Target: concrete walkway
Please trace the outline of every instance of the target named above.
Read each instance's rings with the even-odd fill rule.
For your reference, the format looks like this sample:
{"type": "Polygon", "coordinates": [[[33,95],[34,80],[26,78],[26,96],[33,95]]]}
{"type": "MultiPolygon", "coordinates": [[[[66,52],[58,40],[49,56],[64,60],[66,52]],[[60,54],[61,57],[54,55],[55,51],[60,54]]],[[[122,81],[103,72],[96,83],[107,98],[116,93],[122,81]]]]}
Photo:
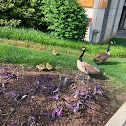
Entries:
{"type": "Polygon", "coordinates": [[[126,38],[126,30],[122,29],[118,29],[116,36],[118,38],[126,38]]]}
{"type": "Polygon", "coordinates": [[[126,126],[126,101],[118,110],[112,117],[105,125],[106,126],[126,126]]]}
{"type": "MultiPolygon", "coordinates": [[[[105,125],[106,126],[126,126],[126,101],[118,110],[111,118],[105,125]]],[[[126,38],[126,30],[120,29],[118,29],[116,36],[118,38],[126,38]]]]}

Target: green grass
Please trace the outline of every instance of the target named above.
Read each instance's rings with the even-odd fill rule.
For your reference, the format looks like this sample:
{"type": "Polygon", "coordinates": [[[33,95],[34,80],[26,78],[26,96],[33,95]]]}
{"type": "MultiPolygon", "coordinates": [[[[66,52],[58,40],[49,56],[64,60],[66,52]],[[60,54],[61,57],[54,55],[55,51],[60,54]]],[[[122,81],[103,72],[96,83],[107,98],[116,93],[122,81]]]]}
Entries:
{"type": "MultiPolygon", "coordinates": [[[[108,75],[109,75],[115,78],[115,81],[117,79],[118,80],[122,83],[125,83],[126,84],[126,58],[109,58],[106,62],[105,64],[100,65],[96,66],[98,67],[108,75]]],[[[126,87],[126,85],[124,86],[126,87]]]]}
{"type": "MultiPolygon", "coordinates": [[[[0,45],[0,62],[1,62],[5,59],[8,61],[6,62],[17,64],[25,64],[35,66],[33,65],[42,64],[46,64],[47,62],[54,66],[60,66],[63,68],[70,68],[76,70],[77,70],[76,63],[77,58],[78,60],[78,56],[74,56],[68,55],[61,53],[59,54],[61,55],[54,55],[50,52],[34,50],[35,49],[29,49],[16,47],[12,46],[4,45],[0,45]]],[[[108,75],[114,77],[114,78],[122,83],[126,84],[126,59],[124,58],[109,58],[106,63],[107,64],[95,64],[92,60],[92,58],[89,58],[85,57],[82,59],[91,63],[102,70],[104,72],[108,75]]]]}
{"type": "MultiPolygon", "coordinates": [[[[73,61],[73,56],[69,56],[65,54],[61,54],[56,56],[51,53],[52,52],[40,51],[32,49],[21,48],[17,47],[4,45],[0,45],[0,61],[1,63],[4,59],[8,60],[6,61],[10,63],[22,64],[26,64],[34,66],[35,65],[42,63],[42,64],[46,64],[47,62],[52,64],[54,66],[58,66],[56,65],[60,66],[73,68],[75,69],[76,65],[76,62],[75,62],[71,63],[72,59],[73,61]]],[[[75,58],[74,56],[74,60],[76,61],[75,58]]]]}
{"type": "MultiPolygon", "coordinates": [[[[37,43],[48,45],[54,46],[58,46],[67,48],[79,50],[79,48],[77,47],[84,46],[86,47],[86,51],[88,55],[94,56],[98,53],[104,51],[104,53],[107,49],[108,45],[108,43],[103,43],[95,44],[81,41],[75,41],[64,39],[59,39],[46,33],[44,33],[40,31],[34,29],[16,28],[10,28],[12,29],[5,27],[0,27],[0,37],[2,38],[18,40],[25,40],[29,43],[25,44],[28,46],[28,44],[34,44],[34,42],[37,43]]],[[[126,39],[121,39],[113,38],[111,39],[116,41],[116,44],[111,46],[111,57],[118,57],[118,56],[122,57],[126,57],[126,45],[125,43],[126,39]]]]}
{"type": "MultiPolygon", "coordinates": [[[[26,41],[18,41],[10,39],[6,39],[0,38],[0,43],[6,45],[10,45],[14,46],[27,48],[32,49],[40,50],[52,52],[54,50],[58,52],[59,53],[63,53],[69,55],[75,55],[76,56],[80,55],[81,51],[80,53],[80,49],[78,50],[79,49],[74,49],[67,47],[54,46],[50,45],[43,44],[39,43],[34,43],[36,42],[31,43],[26,41]]],[[[92,56],[88,53],[84,54],[89,57],[92,56]]]]}
{"type": "Polygon", "coordinates": [[[87,61],[91,63],[103,71],[106,75],[110,77],[116,87],[120,87],[117,89],[122,89],[126,88],[125,83],[126,85],[126,39],[114,38],[110,39],[110,41],[112,40],[116,41],[116,45],[111,45],[110,50],[111,48],[111,56],[106,62],[106,64],[96,64],[92,61],[92,57],[93,57],[98,53],[104,51],[104,53],[107,49],[108,45],[108,43],[103,43],[95,44],[81,41],[77,41],[67,40],[55,38],[55,37],[37,30],[31,29],[20,28],[16,28],[10,29],[6,27],[0,27],[0,63],[1,61],[2,63],[5,58],[9,63],[20,64],[30,65],[33,66],[39,64],[46,64],[48,61],[51,65],[55,66],[59,66],[63,68],[78,70],[76,65],[76,61],[81,53],[81,51],[78,47],[85,46],[86,48],[86,52],[84,56],[83,60],[87,61]],[[54,48],[60,55],[55,56],[51,53],[54,48]],[[125,57],[123,58],[117,58],[119,57],[125,57]],[[25,47],[23,48],[20,47],[25,47]],[[28,49],[25,48],[30,48],[28,49]]]}

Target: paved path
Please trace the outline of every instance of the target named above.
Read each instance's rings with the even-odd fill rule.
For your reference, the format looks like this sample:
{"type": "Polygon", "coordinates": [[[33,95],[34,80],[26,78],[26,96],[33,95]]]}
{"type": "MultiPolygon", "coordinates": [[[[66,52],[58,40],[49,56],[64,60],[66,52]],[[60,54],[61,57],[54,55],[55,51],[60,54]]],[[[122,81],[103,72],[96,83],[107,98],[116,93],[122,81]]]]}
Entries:
{"type": "Polygon", "coordinates": [[[106,124],[105,126],[126,126],[126,101],[118,110],[111,118],[106,124]]]}
{"type": "Polygon", "coordinates": [[[118,29],[116,36],[118,38],[126,38],[126,30],[120,29],[118,29]]]}

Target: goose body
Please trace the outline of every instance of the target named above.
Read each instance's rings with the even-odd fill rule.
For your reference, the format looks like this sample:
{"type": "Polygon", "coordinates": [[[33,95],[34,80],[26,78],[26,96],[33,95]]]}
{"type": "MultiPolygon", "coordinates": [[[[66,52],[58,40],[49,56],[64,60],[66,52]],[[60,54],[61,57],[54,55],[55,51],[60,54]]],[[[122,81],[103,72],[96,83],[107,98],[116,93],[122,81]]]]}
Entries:
{"type": "Polygon", "coordinates": [[[87,74],[101,74],[102,73],[98,68],[87,62],[83,62],[79,60],[77,60],[77,66],[79,70],[87,74]]]}
{"type": "Polygon", "coordinates": [[[93,60],[95,62],[105,62],[110,56],[110,45],[115,43],[113,42],[112,40],[109,44],[107,52],[101,52],[97,54],[93,60]]]}
{"type": "Polygon", "coordinates": [[[85,52],[85,47],[81,47],[83,51],[81,55],[77,61],[77,66],[79,70],[87,74],[102,74],[102,71],[101,71],[96,67],[88,62],[86,62],[82,61],[82,58],[85,52]]]}
{"type": "Polygon", "coordinates": [[[42,64],[38,64],[40,65],[36,65],[36,68],[40,70],[44,70],[45,68],[46,67],[42,64]]]}
{"type": "Polygon", "coordinates": [[[52,70],[53,68],[53,66],[48,63],[46,63],[46,67],[48,70],[52,70]]]}
{"type": "Polygon", "coordinates": [[[101,52],[99,53],[95,56],[95,57],[93,61],[96,62],[103,62],[101,61],[105,62],[110,56],[110,53],[105,52],[101,52]]]}
{"type": "Polygon", "coordinates": [[[53,50],[53,54],[56,55],[58,54],[56,50],[53,50]]]}

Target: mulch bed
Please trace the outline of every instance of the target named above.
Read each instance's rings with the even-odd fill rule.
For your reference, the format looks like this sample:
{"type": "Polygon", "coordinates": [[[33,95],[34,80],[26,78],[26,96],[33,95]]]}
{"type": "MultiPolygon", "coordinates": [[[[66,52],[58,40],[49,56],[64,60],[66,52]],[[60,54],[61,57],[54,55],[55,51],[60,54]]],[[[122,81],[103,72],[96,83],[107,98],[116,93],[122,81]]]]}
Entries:
{"type": "MultiPolygon", "coordinates": [[[[78,96],[72,95],[76,90],[80,91],[83,89],[87,90],[93,93],[94,91],[95,84],[92,78],[88,81],[84,76],[83,80],[80,76],[74,75],[70,76],[66,74],[66,75],[62,74],[60,75],[55,73],[47,72],[32,71],[30,72],[26,70],[22,70],[21,66],[19,65],[11,65],[12,70],[19,71],[18,74],[18,79],[11,79],[5,83],[5,88],[6,88],[5,92],[1,92],[0,95],[0,126],[32,126],[32,124],[38,126],[85,126],[83,125],[88,126],[88,125],[95,126],[104,126],[106,123],[117,110],[119,108],[111,104],[114,98],[107,90],[106,83],[105,85],[105,80],[96,79],[96,81],[99,85],[103,91],[103,95],[97,94],[92,97],[90,102],[90,98],[86,99],[85,103],[91,106],[91,108],[87,106],[82,106],[80,103],[78,111],[75,114],[72,109],[68,108],[64,101],[66,101],[70,104],[75,103],[73,102],[77,100],[78,96]],[[51,84],[56,86],[54,90],[53,91],[59,86],[59,96],[58,94],[59,99],[52,98],[48,98],[51,90],[47,90],[47,86],[44,91],[42,88],[37,88],[36,92],[34,93],[33,89],[35,88],[37,78],[41,80],[41,84],[51,84]],[[58,117],[52,121],[50,115],[47,115],[47,113],[53,111],[52,108],[55,108],[57,105],[62,106],[62,112],[61,116],[58,117]],[[19,91],[21,93],[26,94],[31,91],[32,93],[27,97],[23,99],[19,98],[18,96],[16,100],[13,98],[9,99],[11,98],[12,94],[8,95],[4,95],[11,91],[15,91],[18,95],[19,91]],[[64,82],[67,77],[67,81],[65,84],[64,82]]],[[[1,83],[6,79],[5,77],[1,77],[1,83]]],[[[1,85],[0,85],[1,88],[3,86],[1,85]]],[[[1,66],[3,66],[2,63],[1,66]]],[[[5,67],[8,65],[4,66],[5,67]]]]}

